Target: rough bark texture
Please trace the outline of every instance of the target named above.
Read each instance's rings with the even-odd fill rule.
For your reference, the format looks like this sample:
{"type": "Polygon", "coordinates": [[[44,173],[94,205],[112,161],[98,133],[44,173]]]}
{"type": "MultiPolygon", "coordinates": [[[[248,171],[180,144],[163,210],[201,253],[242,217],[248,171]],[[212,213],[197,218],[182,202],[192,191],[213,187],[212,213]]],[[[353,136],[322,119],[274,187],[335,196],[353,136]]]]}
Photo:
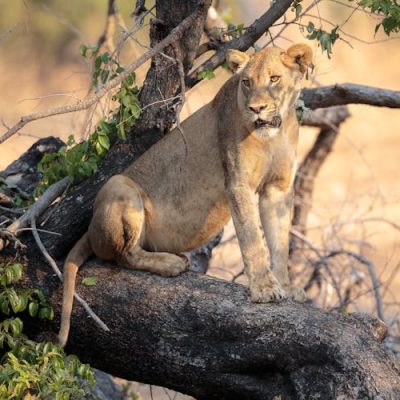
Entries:
{"type": "MultiPolygon", "coordinates": [[[[245,287],[190,272],[173,279],[163,278],[147,273],[119,269],[110,264],[93,260],[81,270],[78,281],[89,276],[98,278],[96,285],[91,287],[78,286],[78,291],[90,304],[111,329],[110,333],[100,332],[79,306],[75,306],[72,321],[72,328],[67,351],[77,354],[83,361],[114,375],[171,388],[192,395],[198,399],[273,399],[277,395],[284,399],[400,399],[400,367],[393,358],[385,352],[374,335],[382,339],[381,331],[355,318],[321,310],[308,305],[299,305],[288,302],[263,305],[251,304],[245,287]]],[[[29,278],[26,284],[41,286],[49,295],[58,315],[61,291],[49,268],[43,264],[37,271],[29,270],[29,278]]],[[[43,325],[37,326],[33,322],[28,325],[33,333],[43,329],[43,325]]],[[[55,332],[59,323],[58,318],[46,327],[55,332]]]]}

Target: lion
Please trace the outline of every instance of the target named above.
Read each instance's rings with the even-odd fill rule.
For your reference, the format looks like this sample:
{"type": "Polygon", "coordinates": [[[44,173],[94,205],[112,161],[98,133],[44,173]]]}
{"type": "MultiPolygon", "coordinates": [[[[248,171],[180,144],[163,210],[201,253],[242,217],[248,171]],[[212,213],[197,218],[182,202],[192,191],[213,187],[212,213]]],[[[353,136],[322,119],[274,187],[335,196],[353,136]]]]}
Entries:
{"type": "Polygon", "coordinates": [[[290,284],[288,272],[288,246],[293,196],[293,183],[296,171],[296,152],[299,129],[294,106],[301,90],[300,81],[312,61],[312,49],[304,44],[294,44],[285,51],[276,47],[266,48],[251,56],[236,50],[227,51],[227,62],[234,73],[219,91],[213,100],[184,121],[182,125],[184,136],[176,128],[154,145],[123,172],[110,178],[100,190],[95,200],[92,219],[87,231],[70,251],[65,261],[63,301],[59,343],[65,347],[69,333],[75,283],[78,269],[91,254],[125,268],[147,271],[164,276],[172,277],[188,270],[189,264],[183,253],[202,246],[218,234],[232,217],[249,283],[251,301],[258,303],[279,301],[288,297],[300,302],[305,300],[304,290],[290,284]],[[269,249],[270,267],[267,262],[267,248],[264,242],[263,232],[269,249]]]}

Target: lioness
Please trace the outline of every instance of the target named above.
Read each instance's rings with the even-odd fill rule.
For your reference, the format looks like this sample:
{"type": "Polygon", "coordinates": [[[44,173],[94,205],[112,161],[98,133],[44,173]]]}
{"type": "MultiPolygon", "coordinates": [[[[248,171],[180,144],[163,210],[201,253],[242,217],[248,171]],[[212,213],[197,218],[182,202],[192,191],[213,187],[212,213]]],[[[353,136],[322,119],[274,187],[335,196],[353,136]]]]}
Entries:
{"type": "Polygon", "coordinates": [[[267,48],[250,57],[241,51],[229,50],[226,61],[235,73],[224,85],[213,100],[183,122],[185,141],[176,128],[151,148],[121,174],[111,177],[99,192],[95,201],[93,216],[88,230],[69,253],[64,266],[64,293],[59,341],[64,347],[68,337],[77,269],[92,253],[103,260],[112,260],[122,267],[148,271],[165,276],[175,276],[188,269],[187,259],[179,254],[201,246],[215,236],[232,216],[244,263],[249,278],[251,301],[260,303],[283,299],[288,296],[301,302],[306,298],[303,290],[290,285],[288,273],[288,241],[292,202],[292,188],[296,167],[296,149],[298,138],[298,124],[295,113],[294,104],[300,92],[300,81],[312,60],[312,50],[306,44],[294,44],[286,52],[278,48],[267,48]],[[267,264],[267,252],[260,227],[260,218],[270,252],[271,268],[267,264]],[[259,206],[256,205],[256,194],[259,194],[259,206]]]}

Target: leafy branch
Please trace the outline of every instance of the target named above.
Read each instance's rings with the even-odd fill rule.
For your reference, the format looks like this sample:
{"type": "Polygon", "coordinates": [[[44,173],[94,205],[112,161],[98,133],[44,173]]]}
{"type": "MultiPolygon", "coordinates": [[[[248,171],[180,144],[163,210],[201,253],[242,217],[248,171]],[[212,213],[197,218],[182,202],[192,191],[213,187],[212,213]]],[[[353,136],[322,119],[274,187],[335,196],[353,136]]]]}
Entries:
{"type": "Polygon", "coordinates": [[[23,271],[23,265],[15,263],[0,264],[0,313],[8,316],[11,312],[13,316],[4,320],[0,324],[0,348],[5,352],[0,362],[0,399],[46,399],[53,398],[57,400],[81,399],[90,396],[90,388],[95,384],[93,372],[89,365],[80,363],[77,357],[66,355],[60,346],[52,343],[37,343],[27,338],[23,333],[24,323],[16,314],[28,311],[30,316],[53,320],[54,312],[45,299],[43,292],[39,289],[20,288],[15,285],[22,279],[23,271]]]}

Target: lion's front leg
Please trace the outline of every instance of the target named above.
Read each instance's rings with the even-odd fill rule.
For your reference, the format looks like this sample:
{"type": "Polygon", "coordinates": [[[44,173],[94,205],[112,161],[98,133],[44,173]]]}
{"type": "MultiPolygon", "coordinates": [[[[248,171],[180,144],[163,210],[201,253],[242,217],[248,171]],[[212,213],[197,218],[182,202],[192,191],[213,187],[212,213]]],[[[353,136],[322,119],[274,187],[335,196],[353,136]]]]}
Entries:
{"type": "Polygon", "coordinates": [[[259,218],[254,196],[250,189],[244,185],[238,185],[229,188],[229,197],[231,212],[239,243],[246,272],[248,276],[252,302],[264,303],[272,301],[278,301],[285,298],[286,294],[271,270],[267,263],[267,251],[262,237],[262,233],[259,227],[259,218]]]}
{"type": "Polygon", "coordinates": [[[289,297],[298,302],[303,302],[307,299],[305,293],[302,288],[291,286],[288,270],[289,240],[289,235],[293,202],[293,191],[291,187],[286,189],[277,184],[268,184],[260,194],[259,204],[261,220],[269,250],[272,270],[289,297]]]}

